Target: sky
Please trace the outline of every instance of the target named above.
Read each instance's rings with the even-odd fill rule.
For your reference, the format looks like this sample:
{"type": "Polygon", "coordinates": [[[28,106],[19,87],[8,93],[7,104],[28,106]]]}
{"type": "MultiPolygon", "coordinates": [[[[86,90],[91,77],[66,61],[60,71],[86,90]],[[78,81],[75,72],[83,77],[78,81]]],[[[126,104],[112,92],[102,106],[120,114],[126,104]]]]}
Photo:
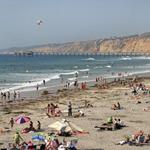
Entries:
{"type": "Polygon", "coordinates": [[[38,45],[50,43],[61,43],[73,41],[79,41],[106,38],[114,36],[123,36],[135,34],[139,34],[150,31],[150,21],[149,17],[150,13],[150,0],[0,0],[0,49],[3,49],[13,47],[20,47],[25,46],[38,45]],[[43,22],[39,27],[37,24],[37,20],[42,20],[43,22]]]}

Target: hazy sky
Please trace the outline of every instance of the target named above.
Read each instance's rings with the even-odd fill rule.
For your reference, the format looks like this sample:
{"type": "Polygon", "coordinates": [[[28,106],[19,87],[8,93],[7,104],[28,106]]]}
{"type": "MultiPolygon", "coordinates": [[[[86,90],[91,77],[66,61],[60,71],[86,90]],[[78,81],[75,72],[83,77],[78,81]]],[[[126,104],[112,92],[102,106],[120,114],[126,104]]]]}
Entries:
{"type": "Polygon", "coordinates": [[[0,0],[0,49],[18,46],[41,45],[39,44],[51,43],[86,40],[96,39],[101,38],[113,36],[121,36],[134,34],[146,32],[150,31],[150,0],[0,0]],[[36,23],[38,19],[41,19],[44,23],[39,27],[36,23]]]}

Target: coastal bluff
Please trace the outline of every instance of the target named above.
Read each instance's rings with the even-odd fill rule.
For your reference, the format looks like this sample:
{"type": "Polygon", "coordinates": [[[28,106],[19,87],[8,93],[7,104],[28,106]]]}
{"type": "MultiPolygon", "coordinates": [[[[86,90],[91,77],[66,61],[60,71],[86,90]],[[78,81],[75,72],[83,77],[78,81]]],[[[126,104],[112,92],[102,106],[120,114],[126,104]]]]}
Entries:
{"type": "Polygon", "coordinates": [[[141,53],[146,54],[144,53],[150,54],[150,32],[146,33],[134,35],[123,37],[114,37],[102,39],[94,40],[82,41],[76,42],[72,42],[56,44],[48,44],[35,46],[27,47],[18,47],[5,50],[6,53],[8,51],[13,53],[16,52],[22,52],[31,51],[34,53],[52,53],[50,54],[57,53],[65,54],[86,53],[141,53]]]}

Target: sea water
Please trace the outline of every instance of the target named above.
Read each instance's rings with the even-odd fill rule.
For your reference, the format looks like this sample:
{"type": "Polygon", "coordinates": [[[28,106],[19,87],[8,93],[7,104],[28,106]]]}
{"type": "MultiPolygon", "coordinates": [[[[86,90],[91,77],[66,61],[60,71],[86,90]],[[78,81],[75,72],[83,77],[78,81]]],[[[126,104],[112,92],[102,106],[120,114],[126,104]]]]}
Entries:
{"type": "Polygon", "coordinates": [[[24,90],[28,91],[29,90],[36,90],[36,86],[38,85],[42,87],[44,79],[46,81],[46,85],[48,85],[52,87],[57,86],[63,82],[65,83],[67,81],[73,83],[77,79],[82,82],[83,81],[87,82],[91,80],[95,80],[95,78],[101,76],[105,78],[117,77],[120,73],[125,76],[134,74],[150,72],[150,57],[138,56],[70,56],[64,56],[66,55],[58,56],[52,56],[48,55],[40,56],[20,56],[4,55],[0,55],[0,92],[5,91],[24,90]]]}

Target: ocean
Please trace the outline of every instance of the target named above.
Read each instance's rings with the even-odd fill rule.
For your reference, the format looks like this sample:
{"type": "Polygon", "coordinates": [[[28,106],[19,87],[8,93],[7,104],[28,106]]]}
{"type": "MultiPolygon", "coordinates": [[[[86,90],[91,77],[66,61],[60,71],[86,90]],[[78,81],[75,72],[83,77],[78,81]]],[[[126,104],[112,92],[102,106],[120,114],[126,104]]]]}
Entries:
{"type": "Polygon", "coordinates": [[[70,56],[51,56],[47,55],[39,56],[20,56],[4,55],[0,55],[0,92],[8,91],[12,92],[15,90],[21,91],[36,90],[37,83],[43,89],[43,80],[45,80],[47,85],[52,87],[61,85],[63,80],[64,85],[67,80],[72,84],[77,77],[79,81],[85,81],[87,82],[93,80],[97,77],[101,76],[105,78],[109,78],[116,77],[124,75],[125,76],[136,74],[146,73],[150,72],[150,57],[138,56],[70,56]]]}

